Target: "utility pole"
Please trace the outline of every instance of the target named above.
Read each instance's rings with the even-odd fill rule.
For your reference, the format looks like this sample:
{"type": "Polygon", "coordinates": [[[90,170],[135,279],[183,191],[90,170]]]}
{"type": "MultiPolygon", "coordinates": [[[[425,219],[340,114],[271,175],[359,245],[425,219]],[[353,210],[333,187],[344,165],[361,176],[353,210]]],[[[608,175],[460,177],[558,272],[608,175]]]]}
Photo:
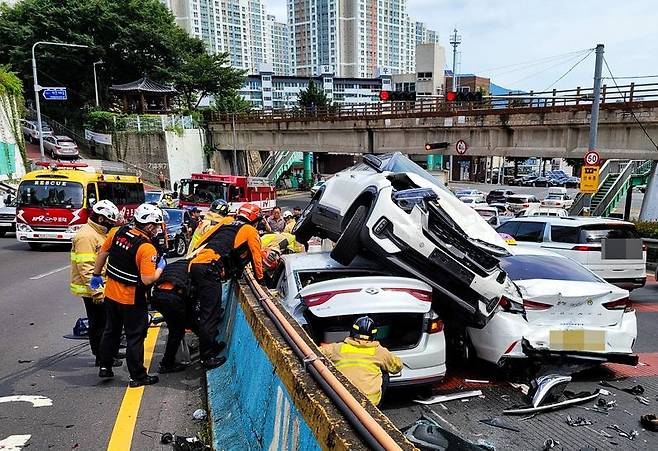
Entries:
{"type": "Polygon", "coordinates": [[[103,63],[102,59],[98,61],[93,63],[94,84],[95,92],[95,101],[96,107],[99,107],[99,102],[98,85],[97,80],[96,65],[100,64],[104,64],[103,63]]]}
{"type": "MultiPolygon", "coordinates": [[[[458,88],[457,65],[457,49],[461,42],[461,35],[458,35],[456,28],[453,31],[453,35],[451,35],[449,43],[453,46],[453,55],[452,78],[452,91],[458,92],[458,88]]],[[[452,153],[450,156],[450,166],[448,178],[449,181],[452,181],[452,176],[454,169],[454,159],[452,153]]]]}
{"type": "Polygon", "coordinates": [[[236,145],[237,145],[236,140],[235,115],[235,112],[233,112],[232,117],[232,131],[233,163],[233,169],[234,175],[238,176],[237,148],[236,145]]]}
{"type": "MultiPolygon", "coordinates": [[[[604,46],[603,44],[597,44],[595,52],[596,57],[595,64],[593,94],[593,99],[591,109],[589,138],[588,151],[596,150],[598,142],[598,124],[599,110],[601,91],[601,81],[604,46]]],[[[583,211],[584,215],[590,216],[591,194],[584,194],[584,202],[583,211]]]]}

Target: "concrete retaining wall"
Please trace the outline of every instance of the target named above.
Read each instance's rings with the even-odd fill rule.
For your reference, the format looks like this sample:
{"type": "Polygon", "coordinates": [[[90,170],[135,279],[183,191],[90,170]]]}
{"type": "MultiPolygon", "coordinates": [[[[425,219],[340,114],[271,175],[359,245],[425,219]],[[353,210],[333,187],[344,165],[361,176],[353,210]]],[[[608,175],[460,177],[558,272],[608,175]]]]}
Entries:
{"type": "MultiPolygon", "coordinates": [[[[227,343],[227,362],[222,366],[207,373],[208,399],[215,449],[272,450],[314,450],[323,449],[342,450],[367,449],[326,396],[304,370],[297,357],[293,354],[246,285],[240,285],[229,291],[225,286],[224,300],[226,313],[221,334],[227,343]]],[[[409,445],[383,414],[367,402],[363,396],[350,386],[354,394],[391,435],[402,443],[409,445]]]]}
{"type": "MultiPolygon", "coordinates": [[[[3,93],[0,97],[0,180],[5,180],[11,178],[21,178],[25,173],[25,169],[20,151],[20,145],[17,141],[13,130],[19,130],[19,118],[15,113],[17,109],[16,99],[3,93]]],[[[18,139],[23,139],[19,134],[18,139]]]]}

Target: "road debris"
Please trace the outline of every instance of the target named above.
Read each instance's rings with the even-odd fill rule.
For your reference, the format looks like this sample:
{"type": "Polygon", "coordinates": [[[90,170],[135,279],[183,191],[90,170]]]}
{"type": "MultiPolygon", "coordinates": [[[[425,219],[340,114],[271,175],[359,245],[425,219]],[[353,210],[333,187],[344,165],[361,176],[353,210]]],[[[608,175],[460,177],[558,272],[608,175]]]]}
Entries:
{"type": "Polygon", "coordinates": [[[488,419],[484,419],[478,420],[482,423],[495,427],[512,431],[517,432],[521,431],[513,425],[498,417],[488,419]]]}
{"type": "Polygon", "coordinates": [[[562,395],[567,385],[572,380],[571,376],[565,376],[554,374],[542,376],[535,379],[531,382],[532,398],[532,406],[536,408],[543,404],[557,401],[562,395]]]}
{"type": "Polygon", "coordinates": [[[593,424],[593,422],[583,417],[579,417],[573,418],[569,415],[567,415],[566,422],[569,426],[574,427],[584,426],[588,426],[593,424]]]}
{"type": "Polygon", "coordinates": [[[193,414],[193,418],[196,420],[205,420],[207,416],[207,414],[205,410],[203,409],[196,409],[193,414]]]}
{"type": "Polygon", "coordinates": [[[653,432],[658,432],[658,416],[654,414],[645,414],[647,415],[642,415],[640,418],[640,422],[643,427],[653,432]]]}
{"type": "Polygon", "coordinates": [[[649,399],[645,398],[647,397],[639,396],[639,395],[635,397],[636,400],[642,404],[647,405],[651,404],[650,403],[649,399]]]}
{"type": "Polygon", "coordinates": [[[645,391],[643,386],[639,384],[629,388],[625,388],[619,387],[610,383],[606,381],[602,381],[598,384],[605,387],[613,388],[617,390],[625,392],[634,395],[642,395],[645,391]]]}
{"type": "Polygon", "coordinates": [[[488,384],[491,382],[487,380],[465,379],[464,379],[465,384],[466,383],[479,384],[488,384]]]}
{"type": "Polygon", "coordinates": [[[475,390],[469,391],[462,392],[443,395],[437,395],[424,400],[414,400],[414,402],[425,405],[435,404],[436,403],[449,401],[467,398],[479,396],[483,394],[481,390],[475,390]]]}
{"type": "Polygon", "coordinates": [[[503,411],[504,414],[509,415],[523,415],[546,412],[561,409],[570,406],[584,403],[595,400],[599,395],[598,390],[593,393],[586,392],[574,393],[567,391],[564,392],[565,398],[564,400],[546,404],[535,407],[531,405],[523,406],[517,406],[503,411]]]}
{"type": "Polygon", "coordinates": [[[544,442],[543,451],[547,451],[552,449],[555,448],[560,445],[560,442],[551,438],[549,438],[544,442]]]}
{"type": "Polygon", "coordinates": [[[617,402],[616,400],[606,401],[605,399],[599,398],[596,405],[599,408],[607,410],[611,410],[612,409],[616,406],[617,402]]]}
{"type": "Polygon", "coordinates": [[[614,424],[607,427],[610,429],[614,430],[619,433],[617,434],[620,436],[627,438],[632,441],[636,438],[639,434],[637,430],[632,430],[629,432],[627,432],[622,429],[618,426],[618,425],[614,424]]]}
{"type": "Polygon", "coordinates": [[[408,440],[422,449],[440,450],[451,449],[456,449],[468,451],[473,451],[485,449],[494,451],[495,447],[488,443],[481,441],[477,444],[467,441],[455,434],[449,431],[437,422],[423,415],[415,423],[408,427],[401,430],[408,440]]]}

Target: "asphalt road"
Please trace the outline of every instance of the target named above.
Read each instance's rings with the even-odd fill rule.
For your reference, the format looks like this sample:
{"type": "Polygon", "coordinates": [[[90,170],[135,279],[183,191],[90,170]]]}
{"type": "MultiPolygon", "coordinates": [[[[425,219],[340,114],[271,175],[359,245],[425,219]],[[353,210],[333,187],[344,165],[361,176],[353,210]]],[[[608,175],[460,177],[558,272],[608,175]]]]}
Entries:
{"type": "MultiPolygon", "coordinates": [[[[16,242],[13,233],[0,240],[0,316],[2,323],[0,330],[0,441],[14,435],[31,435],[28,444],[33,450],[101,450],[107,448],[121,402],[126,391],[128,376],[125,366],[116,370],[114,379],[107,381],[99,379],[87,341],[67,339],[62,336],[70,334],[77,318],[85,315],[83,302],[69,293],[69,249],[65,246],[46,246],[43,251],[30,251],[26,244],[16,242]],[[28,402],[2,401],[5,396],[47,396],[52,402],[52,406],[34,407],[28,402]]],[[[182,373],[162,376],[159,384],[145,388],[132,444],[133,450],[164,449],[157,440],[141,434],[142,430],[168,431],[194,435],[200,427],[191,421],[191,413],[202,405],[203,392],[199,389],[202,374],[197,365],[182,373]]],[[[166,331],[165,327],[160,331],[152,368],[159,362],[166,331]]]]}

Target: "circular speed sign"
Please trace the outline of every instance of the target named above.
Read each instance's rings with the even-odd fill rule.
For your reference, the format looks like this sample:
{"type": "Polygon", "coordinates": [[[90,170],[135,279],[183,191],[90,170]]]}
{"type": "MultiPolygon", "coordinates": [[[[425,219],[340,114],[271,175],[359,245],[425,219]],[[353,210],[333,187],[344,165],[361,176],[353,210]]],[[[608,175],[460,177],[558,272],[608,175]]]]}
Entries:
{"type": "Polygon", "coordinates": [[[599,154],[595,150],[591,150],[586,153],[584,160],[585,164],[590,166],[594,166],[599,164],[601,159],[599,154]]]}
{"type": "Polygon", "coordinates": [[[464,140],[458,140],[455,145],[456,150],[458,154],[462,155],[465,154],[468,148],[468,146],[464,140]]]}

